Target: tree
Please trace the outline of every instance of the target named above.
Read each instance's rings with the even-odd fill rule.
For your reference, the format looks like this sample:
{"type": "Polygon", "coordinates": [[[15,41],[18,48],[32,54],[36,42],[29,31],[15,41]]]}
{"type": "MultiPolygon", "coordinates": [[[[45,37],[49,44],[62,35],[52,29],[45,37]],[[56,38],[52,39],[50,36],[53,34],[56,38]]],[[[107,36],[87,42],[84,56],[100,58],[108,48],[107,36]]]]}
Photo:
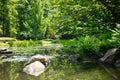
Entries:
{"type": "Polygon", "coordinates": [[[32,29],[32,34],[35,34],[31,36],[35,37],[34,38],[34,40],[36,40],[41,37],[39,35],[42,33],[40,32],[41,30],[40,31],[41,27],[42,13],[41,2],[41,0],[32,0],[34,1],[31,0],[30,2],[30,6],[31,8],[29,14],[31,18],[31,21],[30,19],[29,23],[32,29]]]}
{"type": "Polygon", "coordinates": [[[19,39],[30,39],[31,37],[30,38],[31,34],[31,29],[29,21],[30,23],[30,15],[31,17],[30,12],[29,6],[30,6],[29,4],[29,0],[19,0],[17,6],[18,16],[17,14],[18,24],[18,28],[17,32],[18,30],[17,37],[19,39]]]}
{"type": "Polygon", "coordinates": [[[77,38],[77,36],[92,35],[98,35],[104,32],[104,33],[111,28],[112,30],[120,20],[119,21],[120,11],[120,7],[119,5],[120,1],[108,0],[9,0],[11,1],[6,0],[2,0],[1,2],[0,0],[0,35],[7,36],[16,37],[16,35],[18,39],[35,39],[33,40],[41,39],[45,38],[47,35],[52,36],[48,38],[54,38],[52,37],[56,35],[68,36],[68,38],[77,38]]]}
{"type": "Polygon", "coordinates": [[[9,1],[7,0],[2,0],[0,3],[1,8],[0,6],[0,8],[1,12],[0,10],[1,14],[0,12],[1,17],[0,15],[1,19],[1,23],[2,27],[1,26],[2,30],[2,36],[10,36],[9,33],[10,35],[9,26],[9,22],[8,13],[9,9],[8,11],[8,6],[7,5],[9,1]]]}
{"type": "Polygon", "coordinates": [[[17,3],[18,0],[11,0],[10,2],[9,0],[8,7],[9,11],[8,12],[9,21],[9,25],[10,29],[9,27],[10,35],[10,37],[12,37],[16,38],[18,26],[18,17],[17,19],[18,11],[16,10],[17,6],[16,7],[17,3]]]}
{"type": "Polygon", "coordinates": [[[85,35],[87,34],[92,35],[98,33],[96,34],[100,34],[98,32],[102,33],[106,31],[111,25],[111,21],[109,17],[109,11],[107,11],[101,3],[93,0],[94,1],[84,0],[78,0],[80,1],[74,0],[76,1],[70,0],[65,0],[67,1],[62,0],[58,2],[59,6],[57,6],[58,10],[58,12],[55,16],[57,23],[58,24],[54,24],[58,27],[58,33],[61,33],[61,35],[72,36],[74,37],[72,38],[77,38],[75,37],[85,35]]]}
{"type": "Polygon", "coordinates": [[[114,24],[119,23],[120,25],[120,0],[96,0],[102,3],[106,8],[109,12],[110,10],[110,14],[109,15],[113,18],[114,28],[116,25],[114,24]]]}

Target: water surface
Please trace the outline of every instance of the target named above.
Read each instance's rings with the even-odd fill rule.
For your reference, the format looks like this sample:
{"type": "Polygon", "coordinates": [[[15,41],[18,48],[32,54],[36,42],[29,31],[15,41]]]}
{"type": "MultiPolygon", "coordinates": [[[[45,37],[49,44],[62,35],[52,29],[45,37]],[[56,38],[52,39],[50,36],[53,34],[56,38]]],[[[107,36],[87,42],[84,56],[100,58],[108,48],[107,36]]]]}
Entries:
{"type": "MultiPolygon", "coordinates": [[[[37,47],[17,48],[19,47],[11,48],[15,53],[15,56],[26,56],[21,59],[21,57],[17,59],[13,59],[10,57],[0,61],[0,80],[117,80],[111,76],[104,68],[100,66],[99,62],[92,61],[94,62],[88,61],[82,61],[76,64],[73,64],[68,62],[66,57],[62,57],[62,55],[55,58],[50,58],[51,62],[50,66],[46,69],[46,71],[39,76],[37,77],[27,74],[23,72],[23,68],[25,67],[27,62],[30,57],[31,56],[37,54],[42,54],[50,56],[55,56],[59,50],[58,48],[57,51],[55,47],[49,48],[51,47],[40,48],[42,47],[37,46],[37,47]]],[[[117,70],[113,68],[115,72],[117,70]]],[[[120,74],[116,73],[119,75],[120,75],[120,74]]],[[[107,67],[110,68],[112,67],[107,67]]]]}
{"type": "Polygon", "coordinates": [[[107,73],[102,67],[100,67],[98,63],[94,62],[82,62],[78,64],[72,64],[67,62],[66,59],[61,59],[63,60],[57,59],[55,59],[55,58],[51,60],[51,63],[47,70],[39,76],[37,77],[29,75],[23,72],[23,68],[25,67],[26,63],[27,62],[16,62],[18,61],[6,62],[0,63],[0,80],[115,80],[112,76],[107,73]]]}

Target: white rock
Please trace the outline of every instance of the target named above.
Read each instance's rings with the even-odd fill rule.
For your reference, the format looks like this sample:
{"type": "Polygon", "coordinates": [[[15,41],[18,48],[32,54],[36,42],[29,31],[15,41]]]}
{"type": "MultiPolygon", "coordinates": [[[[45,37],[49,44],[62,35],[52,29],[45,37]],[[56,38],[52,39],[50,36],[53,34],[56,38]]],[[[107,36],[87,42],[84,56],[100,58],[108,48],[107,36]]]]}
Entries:
{"type": "Polygon", "coordinates": [[[32,63],[26,66],[26,67],[22,70],[28,74],[36,76],[38,76],[45,71],[45,66],[40,62],[38,61],[36,61],[32,63]]]}

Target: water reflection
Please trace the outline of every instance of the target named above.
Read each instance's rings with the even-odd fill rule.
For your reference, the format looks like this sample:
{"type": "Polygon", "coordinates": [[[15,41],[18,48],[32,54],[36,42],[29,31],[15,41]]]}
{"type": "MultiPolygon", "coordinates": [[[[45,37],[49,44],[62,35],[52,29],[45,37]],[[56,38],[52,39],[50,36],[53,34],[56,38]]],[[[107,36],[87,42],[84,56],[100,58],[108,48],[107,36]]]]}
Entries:
{"type": "Polygon", "coordinates": [[[114,80],[110,75],[109,76],[105,70],[104,72],[104,69],[100,67],[98,63],[94,62],[82,62],[76,65],[74,65],[70,63],[68,63],[66,59],[62,59],[62,60],[55,58],[53,59],[51,59],[51,64],[50,66],[44,73],[37,77],[29,75],[23,72],[23,68],[25,67],[25,63],[27,62],[19,62],[15,61],[9,62],[1,62],[0,65],[0,80],[114,80]]]}
{"type": "MultiPolygon", "coordinates": [[[[61,52],[61,50],[54,48],[56,47],[48,48],[50,47],[44,48],[38,46],[36,47],[29,47],[23,48],[25,47],[14,48],[10,48],[17,54],[15,55],[20,57],[20,60],[18,57],[17,59],[10,57],[11,58],[7,58],[0,62],[0,80],[115,80],[100,66],[98,62],[86,62],[84,61],[77,64],[73,64],[68,62],[66,57],[62,57],[62,55],[60,55],[55,58],[54,55],[55,57],[57,53],[61,52]],[[38,77],[32,76],[23,72],[23,68],[25,67],[28,60],[29,57],[36,54],[41,54],[48,55],[47,57],[51,59],[51,63],[48,69],[43,73],[39,76],[38,77]],[[28,57],[22,60],[21,57],[23,56],[27,56],[28,57]]],[[[63,50],[62,52],[64,52],[63,50]]]]}

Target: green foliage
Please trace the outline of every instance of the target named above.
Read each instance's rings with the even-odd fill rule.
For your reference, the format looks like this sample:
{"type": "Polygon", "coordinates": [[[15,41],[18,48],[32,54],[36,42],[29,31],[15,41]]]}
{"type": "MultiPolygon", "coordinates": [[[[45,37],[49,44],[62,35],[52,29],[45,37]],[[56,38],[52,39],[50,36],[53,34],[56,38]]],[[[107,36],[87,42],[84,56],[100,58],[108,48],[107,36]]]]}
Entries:
{"type": "Polygon", "coordinates": [[[19,32],[19,34],[17,34],[17,39],[24,40],[29,40],[30,38],[30,33],[28,33],[24,31],[25,32],[19,32]]]}
{"type": "Polygon", "coordinates": [[[21,0],[12,0],[8,2],[9,1],[5,0],[0,2],[0,11],[1,9],[0,16],[0,25],[3,27],[0,27],[0,29],[2,33],[2,35],[7,36],[15,37],[19,38],[22,37],[26,39],[27,38],[26,35],[29,35],[28,38],[36,40],[37,39],[43,39],[46,35],[46,28],[49,24],[50,28],[50,30],[48,34],[49,34],[50,38],[55,38],[56,32],[58,36],[59,35],[62,35],[72,36],[72,38],[77,38],[81,36],[90,35],[98,35],[106,31],[110,28],[114,29],[115,25],[112,25],[119,22],[119,12],[120,14],[119,7],[119,1],[116,2],[111,0],[104,0],[106,1],[98,0],[93,0],[89,1],[89,0],[84,1],[82,0],[78,1],[70,0],[65,1],[65,0],[21,0]],[[114,9],[113,7],[115,7],[115,13],[113,13],[114,9]],[[4,8],[4,9],[2,8],[3,6],[4,8]],[[109,9],[108,7],[109,5],[109,9]],[[4,16],[4,20],[3,18],[4,16]]]}
{"type": "Polygon", "coordinates": [[[120,22],[119,18],[120,14],[120,7],[119,5],[120,1],[118,0],[117,1],[111,0],[78,0],[80,1],[74,0],[9,0],[11,1],[6,0],[2,0],[1,2],[0,0],[0,36],[8,36],[23,40],[31,40],[29,39],[35,40],[47,38],[54,39],[56,38],[56,35],[61,36],[60,39],[78,39],[78,41],[74,40],[77,42],[71,41],[64,44],[68,45],[71,50],[71,53],[79,53],[81,50],[81,53],[92,54],[99,52],[97,44],[100,46],[100,51],[113,47],[118,47],[120,43],[120,39],[119,35],[120,31],[118,27],[114,30],[116,24],[120,22]],[[112,28],[113,34],[112,33],[112,32],[108,30],[112,28]],[[98,37],[99,41],[95,38],[96,37],[98,37]],[[95,37],[90,37],[88,36],[95,36],[95,37]],[[80,37],[82,36],[87,36],[85,37],[80,37]],[[73,45],[70,44],[72,43],[73,45]]]}
{"type": "Polygon", "coordinates": [[[112,27],[112,29],[116,27],[115,25],[116,23],[120,23],[120,17],[119,19],[120,15],[120,7],[119,3],[120,5],[120,0],[114,1],[116,0],[96,0],[102,3],[104,5],[105,9],[109,11],[110,13],[109,12],[109,17],[110,17],[112,22],[110,23],[115,26],[112,27]]]}
{"type": "Polygon", "coordinates": [[[98,38],[101,40],[106,40],[111,38],[112,36],[112,31],[108,30],[110,31],[107,30],[105,33],[101,33],[98,38]]]}
{"type": "Polygon", "coordinates": [[[55,38],[56,33],[55,30],[54,30],[50,27],[48,26],[46,29],[45,38],[50,39],[55,39],[56,37],[55,38]]]}
{"type": "Polygon", "coordinates": [[[70,39],[72,40],[60,40],[57,42],[63,44],[66,48],[73,45],[77,45],[78,44],[78,40],[70,39]]]}
{"type": "Polygon", "coordinates": [[[8,14],[9,20],[9,24],[10,30],[9,28],[10,33],[10,37],[12,37],[16,38],[17,32],[18,26],[17,28],[18,25],[17,20],[18,22],[18,18],[16,16],[18,15],[18,11],[16,9],[17,6],[16,5],[18,0],[13,0],[9,2],[8,5],[9,10],[8,14]]]}
{"type": "Polygon", "coordinates": [[[72,40],[68,41],[64,40],[65,41],[60,41],[60,43],[62,43],[64,45],[64,49],[65,53],[70,54],[80,54],[81,57],[88,56],[92,56],[98,54],[100,46],[100,43],[99,39],[95,38],[97,37],[91,36],[86,36],[84,37],[80,37],[79,40],[72,40]]]}
{"type": "Polygon", "coordinates": [[[109,39],[109,40],[113,45],[115,47],[119,47],[120,45],[120,28],[118,27],[116,28],[113,30],[112,29],[113,34],[112,35],[112,39],[109,39]]]}
{"type": "Polygon", "coordinates": [[[2,26],[1,24],[0,27],[0,37],[2,34],[2,28],[1,30],[2,26]]]}
{"type": "Polygon", "coordinates": [[[41,19],[42,17],[41,14],[42,16],[41,9],[42,11],[41,6],[41,1],[37,0],[33,1],[34,0],[31,1],[28,0],[24,1],[19,1],[19,4],[17,9],[18,11],[18,17],[19,21],[18,19],[19,26],[18,35],[17,33],[17,38],[22,39],[32,39],[36,40],[41,36],[38,36],[42,33],[40,32],[41,24],[41,19]]]}
{"type": "Polygon", "coordinates": [[[110,49],[114,47],[115,47],[113,43],[112,43],[107,39],[105,40],[101,40],[100,43],[100,48],[99,52],[106,52],[106,50],[110,49]]]}
{"type": "Polygon", "coordinates": [[[92,36],[86,36],[84,37],[80,37],[79,40],[79,45],[78,45],[80,49],[80,52],[84,54],[82,55],[89,56],[90,56],[98,53],[99,52],[99,48],[100,44],[99,46],[99,41],[96,37],[92,36]]]}
{"type": "Polygon", "coordinates": [[[57,24],[56,24],[58,28],[59,26],[58,34],[59,32],[62,36],[63,34],[70,35],[76,35],[72,37],[76,38],[76,36],[89,35],[96,35],[103,32],[111,26],[109,20],[112,18],[107,19],[108,14],[109,16],[109,11],[107,11],[101,3],[94,1],[87,1],[89,0],[84,1],[80,0],[82,1],[77,1],[69,0],[65,1],[63,0],[59,2],[60,6],[58,7],[59,11],[59,14],[55,14],[59,17],[56,18],[59,23],[57,24]]]}
{"type": "Polygon", "coordinates": [[[10,26],[9,25],[10,23],[8,14],[9,14],[8,1],[7,0],[3,0],[1,1],[0,2],[0,25],[2,25],[1,29],[2,31],[2,36],[10,36],[10,30],[9,32],[10,26]]]}
{"type": "Polygon", "coordinates": [[[18,31],[14,28],[11,28],[10,31],[10,36],[16,38],[17,32],[18,31]]]}
{"type": "Polygon", "coordinates": [[[12,47],[27,47],[34,46],[41,45],[41,42],[37,41],[29,40],[30,41],[24,40],[22,41],[12,41],[8,44],[12,47]]]}

